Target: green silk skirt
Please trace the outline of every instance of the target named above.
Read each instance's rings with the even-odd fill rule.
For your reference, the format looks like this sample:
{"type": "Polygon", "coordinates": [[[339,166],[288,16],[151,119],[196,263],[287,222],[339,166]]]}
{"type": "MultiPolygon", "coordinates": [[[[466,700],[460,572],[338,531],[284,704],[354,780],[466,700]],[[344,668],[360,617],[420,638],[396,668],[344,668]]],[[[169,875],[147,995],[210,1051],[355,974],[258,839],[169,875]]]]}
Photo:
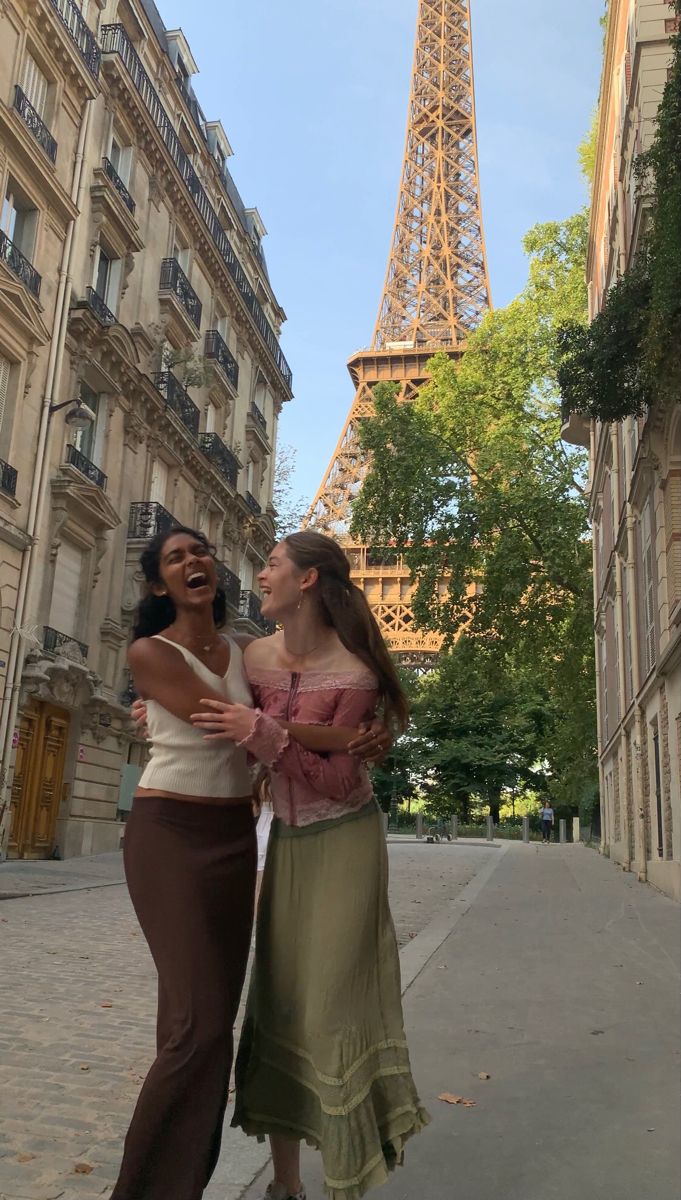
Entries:
{"type": "Polygon", "coordinates": [[[381,813],[374,801],[356,813],[298,828],[273,820],[258,914],[255,961],[236,1066],[236,1105],[232,1125],[260,1138],[274,1133],[305,1141],[321,1151],[327,1194],[334,1200],[358,1200],[371,1188],[382,1184],[401,1161],[405,1142],[429,1122],[413,1084],[403,1024],[398,949],[388,901],[388,861],[381,813]]]}

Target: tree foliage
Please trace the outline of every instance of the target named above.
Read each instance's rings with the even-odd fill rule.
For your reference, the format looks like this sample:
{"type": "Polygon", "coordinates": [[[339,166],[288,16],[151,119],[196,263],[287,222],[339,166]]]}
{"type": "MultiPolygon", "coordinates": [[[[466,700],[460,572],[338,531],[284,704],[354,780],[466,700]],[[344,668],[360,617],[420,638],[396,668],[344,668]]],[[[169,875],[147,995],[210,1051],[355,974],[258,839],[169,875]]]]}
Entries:
{"type": "MultiPolygon", "coordinates": [[[[584,488],[585,455],[562,444],[557,389],[557,328],[566,321],[585,322],[584,268],[587,228],[585,213],[563,222],[536,226],[525,239],[530,275],[525,289],[508,307],[489,313],[469,339],[467,350],[457,365],[442,354],[430,361],[431,378],[412,405],[401,404],[390,384],[375,389],[376,417],[363,423],[361,438],[373,464],[352,513],[355,532],[371,545],[394,545],[404,556],[418,584],[413,607],[420,625],[442,631],[451,642],[465,638],[443,665],[431,697],[434,705],[441,688],[443,722],[455,703],[453,679],[467,652],[465,642],[476,643],[476,690],[460,702],[494,718],[495,706],[507,696],[509,714],[523,696],[523,712],[535,712],[540,704],[547,718],[526,737],[510,722],[509,741],[518,743],[520,758],[514,766],[503,739],[491,755],[496,765],[483,784],[490,796],[510,767],[527,772],[545,757],[549,784],[555,795],[576,761],[594,773],[594,728],[590,544],[584,488]]],[[[454,738],[459,750],[468,741],[472,762],[484,739],[472,727],[454,738]]]]}
{"type": "MultiPolygon", "coordinates": [[[[581,321],[569,321],[559,332],[559,384],[567,410],[584,413],[608,424],[642,412],[656,400],[677,400],[681,381],[681,33],[672,36],[673,58],[657,116],[656,133],[651,147],[635,164],[639,196],[651,198],[651,223],[628,270],[610,287],[599,313],[587,328],[581,321]]],[[[677,18],[681,18],[681,0],[673,0],[677,18]]]]}

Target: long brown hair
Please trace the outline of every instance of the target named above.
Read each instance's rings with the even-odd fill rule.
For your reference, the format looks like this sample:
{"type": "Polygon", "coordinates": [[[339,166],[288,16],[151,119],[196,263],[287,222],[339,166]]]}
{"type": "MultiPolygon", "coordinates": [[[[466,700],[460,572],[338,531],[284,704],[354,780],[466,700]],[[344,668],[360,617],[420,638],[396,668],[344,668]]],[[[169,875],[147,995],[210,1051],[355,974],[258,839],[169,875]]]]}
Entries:
{"type": "Polygon", "coordinates": [[[289,535],[283,539],[289,557],[302,572],[316,567],[319,576],[316,591],[323,620],[335,629],[341,642],[348,651],[355,655],[377,676],[386,723],[393,723],[402,731],[408,722],[408,703],[393,662],[363,592],[351,582],[350,565],[342,549],[333,539],[313,531],[307,530],[289,535]]]}

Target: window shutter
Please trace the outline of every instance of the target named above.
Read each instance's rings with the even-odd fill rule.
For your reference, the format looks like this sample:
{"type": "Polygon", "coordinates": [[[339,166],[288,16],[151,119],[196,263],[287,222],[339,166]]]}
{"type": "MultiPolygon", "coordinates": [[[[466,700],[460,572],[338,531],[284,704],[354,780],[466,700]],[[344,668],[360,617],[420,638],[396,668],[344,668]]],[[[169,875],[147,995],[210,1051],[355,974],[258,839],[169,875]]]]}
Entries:
{"type": "Polygon", "coordinates": [[[656,658],[654,608],[655,603],[654,588],[654,573],[652,527],[650,509],[650,500],[643,509],[642,518],[642,546],[643,568],[646,674],[652,669],[656,658]]]}
{"type": "Polygon", "coordinates": [[[40,117],[44,117],[47,99],[48,81],[38,67],[31,55],[27,52],[21,86],[27,98],[40,117]]]}
{"type": "Polygon", "coordinates": [[[55,567],[49,625],[58,631],[69,636],[75,636],[80,629],[82,633],[83,615],[80,611],[80,594],[83,571],[84,553],[76,544],[64,539],[59,548],[55,567]]]}
{"type": "Polygon", "coordinates": [[[9,384],[10,366],[9,361],[0,355],[0,431],[2,428],[3,419],[9,384]]]}
{"type": "Polygon", "coordinates": [[[168,479],[168,467],[163,461],[157,458],[154,462],[152,470],[151,490],[150,499],[153,502],[157,502],[165,506],[166,502],[168,479]]]}

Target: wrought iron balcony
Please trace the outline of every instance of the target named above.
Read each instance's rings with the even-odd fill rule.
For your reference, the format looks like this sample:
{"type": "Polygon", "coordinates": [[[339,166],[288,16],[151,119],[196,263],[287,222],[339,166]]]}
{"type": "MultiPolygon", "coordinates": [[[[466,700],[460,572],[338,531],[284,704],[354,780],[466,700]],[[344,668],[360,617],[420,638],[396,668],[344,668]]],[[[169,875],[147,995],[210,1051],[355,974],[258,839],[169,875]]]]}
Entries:
{"type": "Polygon", "coordinates": [[[117,319],[94,288],[88,287],[86,291],[85,303],[91,310],[102,324],[107,325],[111,325],[116,323],[117,319]]]}
{"type": "Polygon", "coordinates": [[[201,450],[229,483],[232,487],[236,488],[239,466],[237,458],[216,433],[204,433],[199,435],[199,445],[201,450]]]}
{"type": "Polygon", "coordinates": [[[61,650],[67,651],[67,657],[73,657],[76,649],[80,652],[81,659],[86,659],[88,654],[88,646],[80,642],[70,635],[65,634],[46,625],[43,630],[43,648],[49,652],[58,654],[61,650]]]}
{"type": "Polygon", "coordinates": [[[167,532],[176,526],[178,522],[160,503],[153,501],[143,501],[130,504],[128,531],[128,539],[149,539],[157,534],[167,532]]]}
{"type": "Polygon", "coordinates": [[[171,292],[175,294],[198,331],[200,329],[202,306],[198,297],[177,260],[172,258],[162,260],[159,287],[160,292],[171,292]]]}
{"type": "Polygon", "coordinates": [[[135,211],[135,203],[127,188],[121,179],[113,165],[107,157],[103,157],[102,162],[103,170],[111,182],[131,214],[134,215],[135,211]]]}
{"type": "Polygon", "coordinates": [[[15,85],[14,107],[28,128],[51,161],[55,164],[57,152],[57,143],[39,114],[31,104],[23,91],[19,86],[15,85]]]}
{"type": "Polygon", "coordinates": [[[120,694],[119,698],[121,705],[127,708],[131,707],[134,701],[138,698],[138,694],[136,690],[132,676],[129,671],[125,673],[125,684],[120,694]]]}
{"type": "Polygon", "coordinates": [[[102,471],[83,454],[76,446],[69,444],[67,447],[67,461],[98,487],[106,491],[107,479],[106,474],[102,471]]]}
{"type": "Polygon", "coordinates": [[[122,24],[104,25],[101,30],[103,54],[117,54],[121,59],[149,114],[180,174],[215,245],[236,285],[241,297],[266,345],[286,386],[290,391],[292,384],[292,373],[270,324],[241,265],[210,201],[187,155],[182,147],[177,133],[122,24]]]}
{"type": "Polygon", "coordinates": [[[239,613],[241,617],[248,620],[259,628],[265,633],[273,633],[276,627],[273,622],[269,621],[262,616],[260,597],[250,590],[243,590],[241,593],[241,598],[239,606],[239,613]]]}
{"type": "Polygon", "coordinates": [[[96,80],[99,75],[101,60],[101,52],[94,35],[87,25],[81,13],[72,0],[51,0],[52,7],[56,10],[69,34],[80,52],[86,66],[96,80]]]}
{"type": "Polygon", "coordinates": [[[17,475],[17,470],[0,458],[0,491],[13,497],[16,493],[17,475]]]}
{"type": "Polygon", "coordinates": [[[238,388],[239,369],[237,361],[230,351],[220,333],[216,330],[208,330],[205,336],[204,354],[206,358],[215,360],[234,389],[238,388]]]}
{"type": "Polygon", "coordinates": [[[262,509],[260,504],[254,496],[248,491],[245,492],[245,501],[250,510],[256,515],[261,515],[262,509]]]}
{"type": "Polygon", "coordinates": [[[262,411],[254,401],[251,401],[249,409],[249,415],[255,424],[259,429],[265,438],[267,437],[267,421],[262,411]]]}
{"type": "Polygon", "coordinates": [[[227,602],[232,609],[236,612],[240,612],[241,592],[241,582],[238,576],[222,563],[216,561],[216,565],[219,583],[226,595],[227,602]]]}
{"type": "Polygon", "coordinates": [[[5,262],[10,269],[28,289],[37,300],[40,296],[41,277],[29,261],[6,235],[0,230],[0,260],[5,262]]]}
{"type": "Polygon", "coordinates": [[[171,371],[154,374],[153,379],[154,385],[165,398],[167,407],[176,414],[188,430],[194,437],[198,436],[200,416],[199,409],[191,400],[186,390],[180,383],[171,371]]]}

